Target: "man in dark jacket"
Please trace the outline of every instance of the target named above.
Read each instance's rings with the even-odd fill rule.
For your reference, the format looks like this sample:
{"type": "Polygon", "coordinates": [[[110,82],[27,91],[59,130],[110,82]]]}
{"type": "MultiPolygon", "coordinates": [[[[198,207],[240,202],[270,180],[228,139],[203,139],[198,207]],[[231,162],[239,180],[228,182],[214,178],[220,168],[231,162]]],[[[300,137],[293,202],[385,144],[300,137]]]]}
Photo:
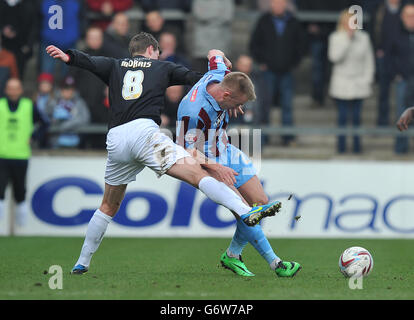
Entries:
{"type": "MultiPolygon", "coordinates": [[[[390,57],[392,57],[393,74],[395,74],[397,99],[397,114],[398,116],[403,113],[406,108],[414,105],[414,4],[406,4],[403,9],[401,16],[403,21],[402,30],[394,36],[394,40],[391,45],[390,53],[390,57]]],[[[407,153],[409,148],[407,137],[397,137],[395,147],[395,153],[407,153]]]]}
{"type": "Polygon", "coordinates": [[[108,56],[115,58],[122,58],[129,57],[128,46],[131,38],[130,29],[130,25],[128,16],[124,13],[121,12],[116,14],[113,18],[111,23],[105,31],[104,36],[104,45],[106,49],[108,56]]]}
{"type": "Polygon", "coordinates": [[[37,16],[34,12],[36,11],[36,2],[31,0],[0,0],[0,35],[2,39],[2,44],[4,48],[13,53],[16,59],[19,74],[19,78],[23,79],[26,63],[32,55],[32,50],[33,46],[36,41],[38,22],[37,16]]]}
{"type": "Polygon", "coordinates": [[[373,36],[376,54],[378,79],[379,83],[378,110],[377,126],[385,126],[389,125],[389,112],[390,108],[389,99],[390,87],[393,76],[392,71],[391,57],[390,52],[391,46],[397,34],[401,32],[401,16],[402,0],[385,0],[383,4],[378,9],[373,22],[373,36]]]}
{"type": "MultiPolygon", "coordinates": [[[[262,15],[259,19],[252,34],[250,42],[250,51],[253,58],[259,65],[266,84],[266,92],[262,97],[258,97],[261,110],[261,123],[267,124],[269,121],[269,113],[275,91],[279,91],[280,103],[282,110],[282,124],[285,126],[293,126],[293,120],[292,103],[294,91],[292,70],[299,64],[304,51],[304,34],[299,23],[287,10],[287,0],[271,0],[271,11],[262,15]]],[[[283,144],[287,145],[293,140],[293,136],[283,136],[283,144]]]]}

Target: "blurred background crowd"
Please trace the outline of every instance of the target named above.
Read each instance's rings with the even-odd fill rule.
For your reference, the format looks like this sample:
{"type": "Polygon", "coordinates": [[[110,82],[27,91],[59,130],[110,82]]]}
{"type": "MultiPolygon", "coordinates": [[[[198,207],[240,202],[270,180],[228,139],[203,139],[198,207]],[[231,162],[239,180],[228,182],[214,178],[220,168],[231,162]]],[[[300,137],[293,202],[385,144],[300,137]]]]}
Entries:
{"type": "MultiPolygon", "coordinates": [[[[35,110],[33,117],[37,127],[32,141],[37,149],[73,148],[90,149],[104,149],[109,103],[105,84],[88,72],[56,62],[46,54],[45,47],[52,43],[62,49],[77,48],[90,54],[121,58],[128,57],[128,44],[131,37],[139,31],[149,32],[159,40],[162,51],[160,59],[174,62],[202,72],[207,72],[207,51],[212,48],[221,49],[233,61],[233,69],[249,74],[256,86],[257,100],[247,105],[244,115],[233,122],[238,125],[257,128],[315,126],[344,128],[348,126],[358,127],[370,125],[377,128],[389,128],[405,108],[414,105],[414,4],[401,0],[155,0],[0,0],[0,101],[7,101],[10,108],[16,108],[22,96],[32,99],[35,110]],[[355,16],[347,10],[353,4],[363,8],[363,30],[350,29],[349,21],[355,16]],[[62,7],[63,21],[53,21],[54,5],[62,7]],[[60,28],[52,28],[61,23],[60,28]]],[[[176,86],[169,88],[165,97],[166,107],[162,116],[163,126],[174,128],[178,104],[189,88],[176,86]]],[[[362,144],[360,135],[354,134],[349,142],[344,135],[335,135],[335,153],[362,153],[368,143],[362,144]]],[[[303,141],[297,134],[292,133],[277,136],[265,135],[263,141],[266,145],[293,148],[303,141]]],[[[392,137],[393,154],[407,154],[410,150],[408,136],[392,137]]]]}

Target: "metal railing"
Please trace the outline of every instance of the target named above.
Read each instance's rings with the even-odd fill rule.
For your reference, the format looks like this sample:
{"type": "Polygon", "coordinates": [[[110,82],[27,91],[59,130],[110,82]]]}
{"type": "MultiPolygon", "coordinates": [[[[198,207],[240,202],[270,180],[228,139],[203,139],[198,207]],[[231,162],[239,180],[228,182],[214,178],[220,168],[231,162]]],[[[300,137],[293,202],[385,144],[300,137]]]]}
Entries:
{"type": "MultiPolygon", "coordinates": [[[[298,126],[292,127],[284,127],[266,126],[256,127],[258,126],[233,125],[227,130],[234,129],[248,129],[253,133],[253,129],[260,129],[262,134],[267,135],[293,135],[297,136],[312,135],[333,136],[344,135],[350,136],[354,135],[367,136],[391,136],[395,137],[397,136],[414,137],[414,128],[401,133],[395,126],[385,127],[366,127],[362,126],[357,128],[351,127],[342,128],[334,127],[302,127],[298,126]]],[[[84,134],[92,134],[105,135],[108,130],[106,125],[100,124],[88,124],[90,125],[83,126],[71,131],[71,133],[84,134]]],[[[49,130],[49,134],[54,134],[65,133],[57,127],[52,126],[49,130]]],[[[175,133],[175,128],[172,127],[168,128],[171,132],[175,133]]]]}
{"type": "MultiPolygon", "coordinates": [[[[299,21],[306,22],[318,22],[337,23],[340,13],[341,12],[332,11],[297,11],[295,15],[299,21]]],[[[190,13],[185,13],[179,10],[169,9],[164,10],[160,10],[162,15],[165,20],[186,20],[193,15],[190,13]]],[[[145,12],[138,8],[132,8],[124,13],[132,20],[139,20],[141,21],[145,19],[145,12]]],[[[241,18],[246,19],[253,20],[257,19],[260,14],[260,11],[239,11],[235,13],[241,18]]],[[[93,19],[98,19],[103,17],[100,13],[92,12],[88,12],[88,18],[93,19]]],[[[364,13],[364,21],[369,21],[369,15],[364,13]]]]}

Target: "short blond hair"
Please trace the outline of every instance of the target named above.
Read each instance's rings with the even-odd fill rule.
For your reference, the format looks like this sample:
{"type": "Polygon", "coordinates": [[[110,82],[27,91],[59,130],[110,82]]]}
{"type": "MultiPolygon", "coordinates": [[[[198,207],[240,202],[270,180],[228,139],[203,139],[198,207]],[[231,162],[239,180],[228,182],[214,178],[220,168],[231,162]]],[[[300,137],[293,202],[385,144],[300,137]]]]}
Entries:
{"type": "Polygon", "coordinates": [[[234,92],[239,93],[245,94],[249,101],[256,100],[256,97],[254,85],[248,75],[242,72],[231,72],[226,75],[221,83],[222,86],[227,88],[234,92]]]}

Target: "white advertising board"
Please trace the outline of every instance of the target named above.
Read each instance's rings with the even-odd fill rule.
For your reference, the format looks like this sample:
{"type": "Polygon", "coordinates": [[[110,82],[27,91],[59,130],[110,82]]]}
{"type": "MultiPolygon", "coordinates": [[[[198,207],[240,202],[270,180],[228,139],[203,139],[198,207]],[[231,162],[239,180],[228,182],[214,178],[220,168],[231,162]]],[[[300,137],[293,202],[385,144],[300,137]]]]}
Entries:
{"type": "MultiPolygon", "coordinates": [[[[285,237],[396,238],[414,238],[414,164],[398,162],[364,162],[263,160],[258,174],[270,199],[283,201],[283,209],[276,217],[266,218],[261,225],[269,238],[285,237]],[[302,216],[297,222],[295,216],[302,216]]],[[[128,186],[125,199],[118,214],[108,228],[107,236],[134,237],[231,237],[235,229],[234,217],[229,211],[211,202],[200,192],[186,184],[166,176],[158,179],[150,169],[146,169],[128,186]]],[[[27,198],[31,213],[25,227],[16,227],[15,235],[84,236],[89,219],[100,203],[104,187],[105,158],[33,157],[30,161],[27,183],[27,198]]],[[[0,235],[8,234],[7,221],[11,218],[6,215],[0,222],[0,235]]]]}

